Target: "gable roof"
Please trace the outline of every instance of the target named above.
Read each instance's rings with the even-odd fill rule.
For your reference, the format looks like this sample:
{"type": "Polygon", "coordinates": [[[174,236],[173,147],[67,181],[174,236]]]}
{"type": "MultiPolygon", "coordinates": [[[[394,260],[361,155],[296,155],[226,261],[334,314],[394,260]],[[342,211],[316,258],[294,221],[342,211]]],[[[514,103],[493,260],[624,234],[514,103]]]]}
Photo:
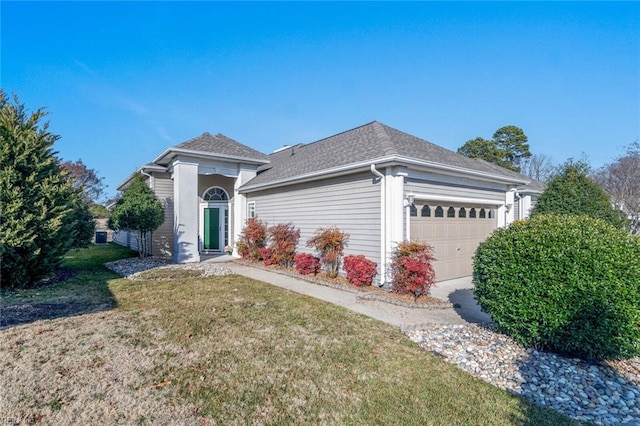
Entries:
{"type": "Polygon", "coordinates": [[[472,159],[375,121],[364,125],[309,144],[301,144],[275,152],[269,156],[269,164],[259,167],[257,176],[244,185],[243,190],[269,186],[325,174],[349,168],[363,168],[373,163],[396,162],[421,166],[428,166],[506,181],[515,184],[524,184],[530,180],[524,176],[480,159],[472,159]]]}
{"type": "Polygon", "coordinates": [[[266,164],[269,160],[266,155],[234,140],[222,134],[212,135],[206,132],[201,135],[167,149],[154,160],[153,163],[160,164],[168,164],[173,157],[178,154],[191,154],[201,156],[205,156],[219,157],[250,162],[260,164],[266,164]]]}

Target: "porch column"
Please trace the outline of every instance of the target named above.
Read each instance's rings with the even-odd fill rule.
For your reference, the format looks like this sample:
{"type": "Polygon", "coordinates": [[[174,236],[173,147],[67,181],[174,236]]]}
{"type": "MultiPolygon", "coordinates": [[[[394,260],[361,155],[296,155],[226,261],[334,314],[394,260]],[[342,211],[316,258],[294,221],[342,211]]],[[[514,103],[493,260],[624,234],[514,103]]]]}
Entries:
{"type": "Polygon", "coordinates": [[[397,167],[390,167],[385,170],[386,192],[386,211],[385,218],[387,231],[385,244],[386,250],[386,254],[382,261],[388,264],[391,260],[391,255],[397,244],[404,240],[405,223],[404,190],[405,178],[407,175],[405,168],[397,167]]]}
{"type": "Polygon", "coordinates": [[[257,172],[255,168],[247,169],[240,167],[237,177],[234,184],[234,197],[233,220],[233,239],[231,243],[234,247],[233,254],[238,256],[237,248],[235,244],[239,238],[247,218],[247,197],[239,192],[239,188],[254,177],[256,176],[257,172]]]}
{"type": "Polygon", "coordinates": [[[504,227],[508,225],[514,221],[514,213],[515,209],[514,206],[515,198],[514,196],[515,192],[510,190],[505,192],[505,205],[498,207],[498,227],[504,227]]]}
{"type": "Polygon", "coordinates": [[[200,262],[199,252],[198,229],[199,229],[198,206],[198,164],[178,160],[173,163],[174,197],[174,249],[173,258],[176,263],[200,262]]]}

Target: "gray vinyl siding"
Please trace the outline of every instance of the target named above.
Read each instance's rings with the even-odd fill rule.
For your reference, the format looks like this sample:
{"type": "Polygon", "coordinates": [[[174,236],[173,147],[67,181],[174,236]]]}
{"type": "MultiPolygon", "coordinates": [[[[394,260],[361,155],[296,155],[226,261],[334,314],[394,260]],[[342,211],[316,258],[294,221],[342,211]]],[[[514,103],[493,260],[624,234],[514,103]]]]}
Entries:
{"type": "Polygon", "coordinates": [[[506,186],[499,188],[489,185],[482,187],[482,182],[477,185],[470,185],[446,183],[440,183],[433,181],[422,181],[415,179],[409,178],[405,184],[405,193],[427,194],[431,196],[456,197],[477,198],[503,202],[505,199],[505,194],[507,190],[506,186]]]}
{"type": "Polygon", "coordinates": [[[373,176],[369,173],[363,173],[267,190],[251,192],[246,195],[249,202],[255,201],[257,217],[269,225],[292,222],[301,232],[298,248],[298,252],[313,252],[306,246],[306,242],[317,228],[336,226],[342,231],[351,234],[344,254],[361,254],[380,265],[380,202],[381,198],[380,183],[373,183],[373,176]]]}
{"type": "Polygon", "coordinates": [[[174,230],[173,221],[174,217],[173,188],[173,180],[171,180],[169,173],[154,174],[154,191],[156,196],[164,208],[164,222],[152,234],[152,254],[155,256],[169,257],[173,254],[174,240],[174,230]]]}
{"type": "Polygon", "coordinates": [[[128,232],[123,230],[119,230],[121,231],[114,231],[113,236],[113,242],[123,246],[128,247],[128,232]]]}

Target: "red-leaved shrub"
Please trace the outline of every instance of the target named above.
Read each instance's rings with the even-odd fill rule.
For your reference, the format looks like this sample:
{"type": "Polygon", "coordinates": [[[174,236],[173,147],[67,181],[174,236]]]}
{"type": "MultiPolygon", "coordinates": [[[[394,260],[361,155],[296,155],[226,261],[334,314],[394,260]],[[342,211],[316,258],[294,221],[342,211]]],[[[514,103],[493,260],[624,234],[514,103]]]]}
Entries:
{"type": "Polygon", "coordinates": [[[262,255],[265,265],[271,265],[276,264],[285,267],[291,267],[294,263],[294,257],[300,234],[300,230],[295,228],[291,222],[287,223],[283,223],[272,226],[267,229],[269,242],[268,249],[263,251],[262,255]]]}
{"type": "Polygon", "coordinates": [[[273,260],[273,254],[271,249],[266,247],[260,247],[259,250],[260,255],[265,266],[269,266],[275,264],[273,260]]]}
{"type": "Polygon", "coordinates": [[[391,266],[392,278],[392,291],[403,294],[410,293],[414,295],[414,299],[423,294],[427,294],[430,288],[435,282],[435,274],[431,263],[434,259],[432,247],[424,243],[404,241],[398,244],[393,253],[391,266]]]}
{"type": "Polygon", "coordinates": [[[346,272],[346,279],[352,284],[359,287],[371,285],[374,278],[377,272],[377,264],[362,255],[348,255],[344,257],[343,268],[346,272]]]}
{"type": "Polygon", "coordinates": [[[307,275],[312,274],[316,275],[319,271],[320,259],[316,257],[309,253],[300,253],[295,256],[295,265],[297,272],[303,275],[307,275]]]}
{"type": "Polygon", "coordinates": [[[313,237],[306,242],[307,247],[313,247],[318,252],[322,263],[328,276],[333,278],[338,275],[340,263],[340,258],[349,238],[349,234],[341,232],[336,226],[328,228],[318,228],[314,233],[313,237]]]}
{"type": "Polygon", "coordinates": [[[242,231],[237,245],[239,254],[245,259],[256,261],[260,261],[262,257],[260,253],[260,248],[264,248],[267,235],[267,229],[265,224],[256,217],[248,219],[242,231]]]}

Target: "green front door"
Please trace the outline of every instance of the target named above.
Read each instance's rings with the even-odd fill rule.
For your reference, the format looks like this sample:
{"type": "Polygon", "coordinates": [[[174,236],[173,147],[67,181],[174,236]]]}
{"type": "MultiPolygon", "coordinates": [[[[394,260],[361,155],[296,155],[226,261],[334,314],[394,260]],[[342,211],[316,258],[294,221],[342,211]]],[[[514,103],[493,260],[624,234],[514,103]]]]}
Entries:
{"type": "Polygon", "coordinates": [[[213,250],[218,251],[221,249],[220,244],[220,208],[204,208],[204,250],[213,250]]]}

